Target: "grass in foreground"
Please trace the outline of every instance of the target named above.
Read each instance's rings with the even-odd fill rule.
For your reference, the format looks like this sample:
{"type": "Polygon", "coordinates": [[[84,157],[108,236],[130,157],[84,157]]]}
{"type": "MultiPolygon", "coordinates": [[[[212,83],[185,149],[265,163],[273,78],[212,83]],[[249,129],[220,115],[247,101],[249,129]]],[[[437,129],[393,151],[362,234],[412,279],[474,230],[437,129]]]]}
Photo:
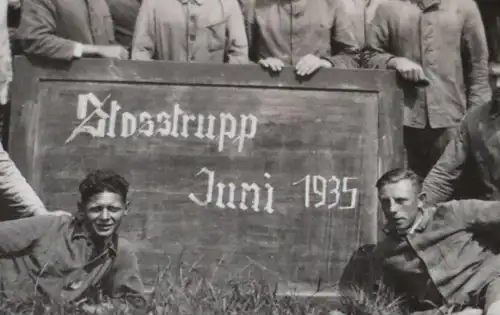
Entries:
{"type": "MultiPolygon", "coordinates": [[[[127,312],[116,310],[103,314],[116,315],[134,314],[169,315],[248,315],[252,314],[265,315],[319,315],[340,314],[334,312],[335,308],[331,305],[313,298],[302,298],[294,296],[277,296],[277,287],[263,281],[241,280],[228,280],[225,285],[217,285],[212,282],[211,277],[205,277],[193,268],[183,268],[177,267],[159,272],[156,286],[148,301],[147,309],[127,312]]],[[[405,315],[400,306],[399,300],[394,297],[390,292],[382,289],[373,298],[359,289],[354,288],[348,292],[343,292],[343,298],[337,303],[343,310],[345,315],[405,315]]],[[[0,314],[19,315],[39,315],[88,314],[69,305],[42,305],[36,297],[22,300],[9,300],[0,298],[0,314]]]]}

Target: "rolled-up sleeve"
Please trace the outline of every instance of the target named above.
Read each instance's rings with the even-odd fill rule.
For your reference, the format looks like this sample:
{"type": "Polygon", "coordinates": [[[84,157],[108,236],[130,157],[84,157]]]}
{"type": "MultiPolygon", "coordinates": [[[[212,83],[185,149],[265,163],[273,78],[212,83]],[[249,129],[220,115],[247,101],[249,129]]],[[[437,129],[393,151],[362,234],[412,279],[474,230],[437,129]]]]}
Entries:
{"type": "Polygon", "coordinates": [[[377,69],[386,69],[388,61],[394,57],[394,55],[388,52],[391,28],[390,30],[390,23],[391,13],[388,7],[386,7],[386,3],[382,3],[377,6],[372,22],[367,26],[366,45],[363,52],[363,67],[377,69]]]}
{"type": "Polygon", "coordinates": [[[486,201],[474,199],[469,199],[467,200],[456,200],[448,202],[453,208],[453,213],[458,219],[461,224],[466,228],[481,230],[485,228],[498,228],[500,225],[500,201],[486,201]]]}
{"type": "Polygon", "coordinates": [[[227,27],[228,41],[228,63],[233,64],[244,64],[249,63],[248,52],[248,44],[247,35],[244,18],[242,12],[241,8],[239,4],[236,0],[229,1],[229,15],[227,27]]]}
{"type": "Polygon", "coordinates": [[[110,298],[119,299],[123,299],[136,308],[143,308],[146,302],[144,294],[144,286],[140,275],[137,257],[132,246],[127,240],[120,238],[118,244],[117,255],[110,274],[104,279],[104,294],[110,298]]]}
{"type": "Polygon", "coordinates": [[[468,108],[476,106],[482,105],[489,101],[491,97],[491,91],[488,79],[488,59],[489,55],[485,31],[479,10],[475,1],[467,1],[468,7],[464,12],[466,13],[465,22],[463,30],[463,39],[465,54],[467,89],[467,104],[468,108]]]}
{"type": "Polygon", "coordinates": [[[347,10],[343,1],[339,0],[335,1],[330,1],[331,10],[334,17],[334,21],[331,33],[331,41],[333,48],[340,48],[337,50],[333,50],[331,56],[321,56],[321,57],[330,61],[335,68],[358,68],[360,64],[360,44],[358,44],[354,31],[353,14],[347,10]]]}
{"type": "Polygon", "coordinates": [[[19,220],[15,220],[0,222],[0,256],[4,256],[22,251],[36,244],[40,239],[46,235],[47,231],[51,231],[61,225],[64,220],[69,220],[69,218],[64,216],[54,216],[45,215],[20,219],[19,220]]]}
{"type": "Polygon", "coordinates": [[[144,0],[140,8],[136,21],[132,44],[132,49],[131,58],[134,60],[152,60],[156,53],[155,26],[155,18],[154,13],[156,0],[144,0]]]}
{"type": "Polygon", "coordinates": [[[426,194],[426,202],[429,204],[434,204],[446,201],[450,199],[455,189],[455,185],[462,174],[466,163],[469,152],[469,147],[468,134],[465,121],[464,119],[459,130],[447,146],[444,152],[438,161],[431,170],[423,182],[423,187],[422,191],[426,194]]]}
{"type": "Polygon", "coordinates": [[[25,0],[22,7],[21,20],[17,33],[21,46],[26,54],[38,55],[55,59],[69,60],[73,59],[76,42],[55,35],[56,30],[57,12],[56,8],[51,0],[25,0]]]}
{"type": "Polygon", "coordinates": [[[9,213],[0,214],[0,217],[5,218],[5,217],[13,219],[34,215],[42,214],[47,212],[46,208],[34,190],[29,184],[11,159],[9,155],[0,144],[0,207],[3,211],[9,213]]]}

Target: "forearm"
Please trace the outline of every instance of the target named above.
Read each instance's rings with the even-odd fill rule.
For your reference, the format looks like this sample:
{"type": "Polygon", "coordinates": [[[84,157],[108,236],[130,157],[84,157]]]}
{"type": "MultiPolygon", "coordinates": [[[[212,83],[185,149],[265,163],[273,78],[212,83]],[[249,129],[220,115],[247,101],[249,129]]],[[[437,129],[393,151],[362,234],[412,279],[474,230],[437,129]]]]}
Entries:
{"type": "Polygon", "coordinates": [[[465,8],[466,17],[463,34],[463,39],[465,51],[466,78],[467,88],[467,102],[468,108],[483,105],[489,101],[491,97],[491,90],[489,85],[488,60],[489,56],[486,36],[482,20],[478,9],[476,3],[470,3],[469,7],[465,8]]]}
{"type": "Polygon", "coordinates": [[[0,222],[0,256],[7,255],[20,252],[28,248],[37,242],[48,233],[52,233],[54,228],[58,228],[63,220],[70,220],[69,217],[44,215],[0,222]]]}
{"type": "Polygon", "coordinates": [[[48,213],[42,202],[36,193],[26,180],[14,163],[10,158],[9,154],[1,148],[0,151],[0,202],[4,211],[9,211],[8,217],[17,218],[48,213]]]}
{"type": "Polygon", "coordinates": [[[238,3],[235,1],[232,2],[233,8],[231,11],[231,15],[228,22],[228,39],[229,43],[228,56],[228,63],[233,64],[245,64],[249,63],[248,55],[249,51],[246,27],[245,26],[244,18],[238,3]]]}

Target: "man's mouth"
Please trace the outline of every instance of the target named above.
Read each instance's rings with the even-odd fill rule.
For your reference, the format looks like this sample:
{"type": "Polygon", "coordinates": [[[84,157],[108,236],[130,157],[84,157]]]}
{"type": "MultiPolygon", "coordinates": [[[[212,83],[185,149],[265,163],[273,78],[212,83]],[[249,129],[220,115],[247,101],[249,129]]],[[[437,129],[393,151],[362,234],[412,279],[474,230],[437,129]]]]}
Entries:
{"type": "Polygon", "coordinates": [[[96,224],[96,227],[100,230],[109,230],[113,228],[114,226],[115,225],[111,223],[109,224],[96,224]]]}

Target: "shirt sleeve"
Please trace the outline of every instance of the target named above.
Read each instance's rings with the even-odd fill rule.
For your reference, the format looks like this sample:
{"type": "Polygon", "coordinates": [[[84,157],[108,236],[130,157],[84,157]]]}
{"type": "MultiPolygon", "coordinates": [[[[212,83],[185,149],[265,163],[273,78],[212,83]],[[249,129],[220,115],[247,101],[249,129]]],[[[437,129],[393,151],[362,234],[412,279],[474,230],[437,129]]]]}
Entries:
{"type": "Polygon", "coordinates": [[[154,14],[155,8],[155,0],[144,0],[140,8],[136,21],[132,44],[131,60],[152,60],[156,52],[155,29],[155,18],[154,14]]]}
{"type": "Polygon", "coordinates": [[[453,205],[453,212],[459,219],[463,223],[465,228],[471,228],[476,229],[496,227],[500,225],[500,201],[488,201],[469,199],[471,200],[462,200],[449,202],[453,205]]]}
{"type": "Polygon", "coordinates": [[[0,143],[0,209],[8,212],[1,216],[15,219],[28,216],[42,214],[47,212],[46,208],[34,190],[29,184],[9,156],[0,143]]]}
{"type": "Polygon", "coordinates": [[[247,33],[244,19],[241,8],[239,4],[236,0],[231,0],[230,4],[229,17],[227,26],[228,42],[228,63],[233,64],[244,64],[249,63],[248,53],[249,51],[248,46],[247,33]]]}
{"type": "Polygon", "coordinates": [[[358,68],[360,63],[360,46],[357,41],[354,31],[355,28],[352,20],[353,16],[346,8],[343,0],[330,0],[329,3],[334,19],[333,26],[331,32],[332,54],[331,56],[320,56],[320,57],[329,61],[336,68],[358,68]]]}
{"type": "Polygon", "coordinates": [[[25,0],[22,5],[21,20],[17,33],[21,46],[26,54],[37,55],[55,59],[70,60],[74,57],[73,53],[77,42],[60,37],[56,35],[57,11],[52,0],[25,0]]]}
{"type": "Polygon", "coordinates": [[[465,11],[466,16],[463,31],[463,46],[465,62],[465,73],[467,85],[467,102],[468,108],[485,104],[491,99],[491,90],[489,84],[488,56],[489,56],[485,31],[479,10],[477,4],[472,0],[463,2],[469,4],[465,11]]]}
{"type": "Polygon", "coordinates": [[[103,290],[104,295],[115,299],[123,299],[136,308],[143,308],[146,302],[144,295],[144,288],[139,271],[137,256],[131,245],[127,240],[120,238],[118,244],[118,248],[117,255],[110,274],[105,278],[103,290]]]}
{"type": "Polygon", "coordinates": [[[41,216],[37,216],[15,220],[5,221],[0,222],[0,256],[3,256],[22,251],[36,244],[48,231],[53,229],[53,227],[64,220],[68,220],[70,219],[63,216],[57,216],[43,215],[41,216]]]}
{"type": "Polygon", "coordinates": [[[456,184],[463,172],[469,152],[469,145],[467,127],[467,117],[462,123],[459,130],[448,144],[444,152],[427,176],[424,181],[422,190],[426,196],[426,203],[431,205],[434,204],[447,201],[452,197],[456,184]]]}
{"type": "Polygon", "coordinates": [[[390,20],[391,14],[387,2],[383,1],[378,5],[371,23],[367,26],[366,45],[362,54],[363,58],[362,62],[366,68],[381,69],[387,69],[387,63],[395,56],[388,51],[390,36],[390,20]]]}
{"type": "Polygon", "coordinates": [[[9,84],[12,78],[11,55],[10,46],[7,17],[8,5],[6,2],[0,3],[0,105],[5,105],[8,101],[8,92],[9,84]]]}

